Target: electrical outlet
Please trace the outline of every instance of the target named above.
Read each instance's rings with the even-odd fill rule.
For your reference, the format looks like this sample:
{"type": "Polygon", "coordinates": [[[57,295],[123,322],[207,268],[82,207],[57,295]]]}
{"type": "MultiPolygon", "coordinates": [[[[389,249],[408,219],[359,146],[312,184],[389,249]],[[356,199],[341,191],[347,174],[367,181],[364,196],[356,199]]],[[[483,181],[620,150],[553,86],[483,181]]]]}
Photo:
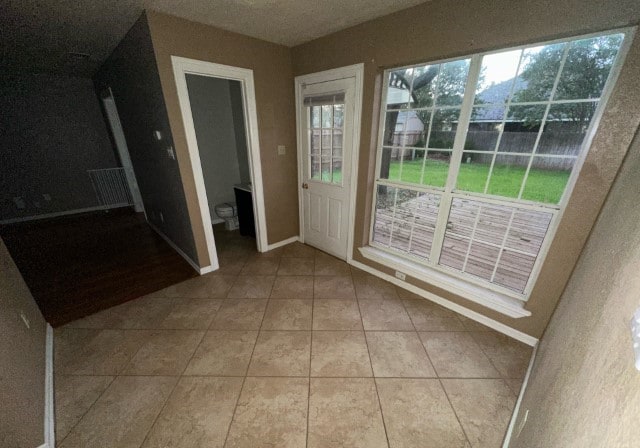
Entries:
{"type": "Polygon", "coordinates": [[[406,279],[406,274],[399,271],[395,271],[395,277],[403,281],[406,279]]]}
{"type": "Polygon", "coordinates": [[[154,133],[154,137],[157,141],[161,141],[162,139],[162,135],[161,131],[157,130],[155,130],[154,133]]]}
{"type": "Polygon", "coordinates": [[[283,145],[278,145],[277,148],[277,154],[280,155],[285,155],[286,153],[286,147],[283,145]]]}

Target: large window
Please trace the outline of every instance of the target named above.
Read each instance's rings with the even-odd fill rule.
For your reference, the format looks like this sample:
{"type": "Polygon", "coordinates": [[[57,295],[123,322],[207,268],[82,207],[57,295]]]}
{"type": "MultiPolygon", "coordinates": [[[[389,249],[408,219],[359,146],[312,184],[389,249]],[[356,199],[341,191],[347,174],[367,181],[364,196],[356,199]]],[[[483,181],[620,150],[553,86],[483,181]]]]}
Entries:
{"type": "Polygon", "coordinates": [[[585,140],[598,109],[606,85],[624,39],[624,33],[613,33],[530,46],[437,63],[386,70],[380,141],[378,149],[374,210],[370,242],[372,246],[520,299],[526,299],[569,193],[570,186],[586,150],[585,140]]]}

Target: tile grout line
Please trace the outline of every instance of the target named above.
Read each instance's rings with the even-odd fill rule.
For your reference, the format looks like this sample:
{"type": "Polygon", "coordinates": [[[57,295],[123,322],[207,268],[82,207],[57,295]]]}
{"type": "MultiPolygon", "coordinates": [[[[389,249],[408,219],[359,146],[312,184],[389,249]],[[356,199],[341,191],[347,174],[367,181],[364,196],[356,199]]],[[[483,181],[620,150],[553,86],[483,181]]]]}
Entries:
{"type": "MultiPolygon", "coordinates": [[[[72,427],[68,431],[66,435],[59,441],[55,441],[55,444],[60,446],[68,437],[72,432],[80,423],[83,419],[95,405],[98,401],[110,387],[119,375],[99,375],[102,376],[111,376],[112,378],[108,385],[103,390],[91,404],[87,409],[72,427]]],[[[54,377],[54,396],[55,394],[55,375],[54,377]]],[[[73,376],[72,374],[67,376],[73,376]]]]}
{"type": "Polygon", "coordinates": [[[416,331],[416,334],[427,358],[432,367],[438,381],[453,412],[467,442],[471,445],[470,440],[466,432],[464,427],[461,422],[457,412],[452,403],[445,388],[441,378],[432,361],[429,355],[428,351],[421,338],[420,333],[414,323],[410,313],[406,309],[405,305],[404,300],[401,300],[403,308],[405,309],[405,311],[409,316],[410,320],[416,331]]]}
{"type": "MultiPolygon", "coordinates": [[[[247,380],[249,370],[251,363],[260,334],[266,313],[269,303],[268,297],[266,303],[263,313],[261,321],[257,331],[256,339],[253,346],[245,372],[240,390],[234,408],[226,433],[224,441],[222,448],[226,447],[231,428],[233,424],[236,414],[239,402],[247,380]]],[[[272,292],[275,283],[275,279],[271,286],[271,288],[268,295],[270,296],[272,292]]]]}
{"type": "MultiPolygon", "coordinates": [[[[311,334],[310,339],[309,362],[308,378],[307,379],[308,384],[307,405],[306,431],[305,440],[305,447],[308,448],[309,446],[309,430],[310,410],[311,388],[311,374],[313,350],[313,322],[315,302],[315,298],[313,298],[311,304],[311,319],[310,332],[311,334]]],[[[314,290],[312,295],[315,296],[315,274],[313,277],[314,290]]],[[[314,274],[315,272],[315,256],[314,258],[314,274]]]]}
{"type": "Polygon", "coordinates": [[[177,376],[176,382],[164,401],[159,411],[156,415],[145,436],[139,447],[143,446],[149,437],[158,420],[158,419],[166,407],[173,394],[181,381],[188,366],[192,360],[195,354],[197,349],[201,344],[207,331],[205,330],[199,340],[189,358],[185,364],[183,368],[181,373],[177,376]]]}
{"type": "Polygon", "coordinates": [[[358,311],[360,317],[361,323],[363,330],[363,335],[365,339],[365,343],[369,359],[374,386],[379,407],[387,444],[387,448],[391,446],[389,440],[388,432],[386,426],[386,422],[385,420],[378,388],[377,379],[373,366],[367,337],[363,319],[359,304],[359,301],[357,301],[358,311]]]}

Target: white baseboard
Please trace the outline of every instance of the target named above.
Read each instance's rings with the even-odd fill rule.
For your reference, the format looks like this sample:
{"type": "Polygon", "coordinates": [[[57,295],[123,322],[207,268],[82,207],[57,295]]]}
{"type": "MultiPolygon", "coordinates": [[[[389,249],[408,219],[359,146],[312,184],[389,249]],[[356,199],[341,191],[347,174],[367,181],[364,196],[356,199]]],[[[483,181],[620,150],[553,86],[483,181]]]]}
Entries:
{"type": "Polygon", "coordinates": [[[180,255],[201,275],[206,273],[211,272],[217,269],[217,267],[210,266],[202,267],[202,268],[193,260],[181,249],[165,234],[151,222],[147,221],[148,225],[161,237],[180,255]]]}
{"type": "Polygon", "coordinates": [[[44,421],[44,443],[41,447],[51,448],[55,448],[55,420],[54,397],[54,383],[53,360],[53,328],[48,324],[46,325],[45,360],[45,398],[44,421]]]}
{"type": "Polygon", "coordinates": [[[458,304],[443,298],[437,295],[401,280],[395,277],[380,271],[358,261],[352,259],[348,263],[358,268],[390,282],[462,315],[504,334],[531,346],[536,346],[538,339],[504,324],[458,304]]]}
{"type": "Polygon", "coordinates": [[[0,225],[44,219],[59,217],[69,215],[79,214],[83,213],[128,207],[133,206],[130,204],[126,204],[124,205],[119,205],[115,206],[111,205],[90,207],[86,208],[69,210],[58,212],[48,213],[37,215],[30,216],[26,217],[12,218],[0,221],[0,225]]]}
{"type": "Polygon", "coordinates": [[[290,238],[271,244],[268,245],[266,251],[268,251],[273,250],[286,245],[299,241],[299,236],[295,236],[290,238]]]}
{"type": "Polygon", "coordinates": [[[516,429],[516,424],[524,394],[526,390],[534,364],[537,353],[538,345],[536,345],[533,350],[527,371],[524,378],[514,409],[503,443],[502,448],[509,448],[510,443],[515,431],[516,431],[515,437],[518,437],[525,424],[520,424],[518,429],[516,429]]]}

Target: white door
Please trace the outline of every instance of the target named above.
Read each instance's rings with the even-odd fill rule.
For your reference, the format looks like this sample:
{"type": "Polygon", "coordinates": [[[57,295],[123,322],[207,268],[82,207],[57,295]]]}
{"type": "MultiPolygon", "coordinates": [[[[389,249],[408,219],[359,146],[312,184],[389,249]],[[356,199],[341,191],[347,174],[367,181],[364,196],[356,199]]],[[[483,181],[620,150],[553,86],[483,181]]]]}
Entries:
{"type": "Polygon", "coordinates": [[[301,157],[302,163],[301,169],[303,213],[303,242],[343,259],[347,259],[349,212],[353,200],[350,196],[351,164],[351,154],[353,150],[353,132],[355,77],[302,86],[298,121],[302,139],[301,157]]]}

